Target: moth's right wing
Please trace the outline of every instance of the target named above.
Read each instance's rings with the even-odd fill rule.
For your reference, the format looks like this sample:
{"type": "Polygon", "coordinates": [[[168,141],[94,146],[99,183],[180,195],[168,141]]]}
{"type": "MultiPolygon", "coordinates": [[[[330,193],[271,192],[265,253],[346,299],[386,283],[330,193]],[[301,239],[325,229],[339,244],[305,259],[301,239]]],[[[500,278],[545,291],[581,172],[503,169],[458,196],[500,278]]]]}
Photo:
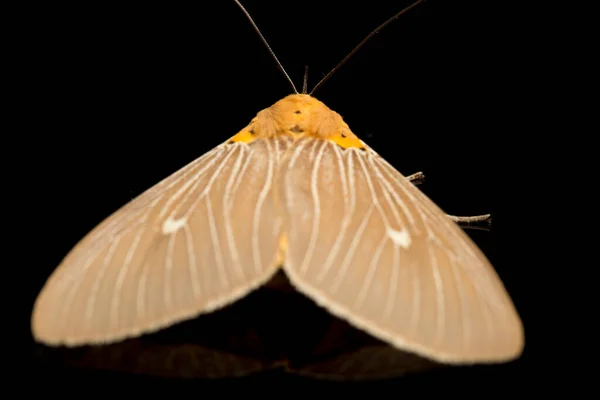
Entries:
{"type": "Polygon", "coordinates": [[[79,345],[111,342],[153,331],[229,304],[268,280],[277,269],[281,225],[273,204],[272,185],[280,157],[290,144],[284,139],[260,139],[250,144],[223,143],[148,190],[109,217],[92,231],[69,253],[47,281],[36,301],[32,317],[32,331],[37,340],[49,345],[79,345]]]}
{"type": "Polygon", "coordinates": [[[371,150],[342,149],[332,142],[306,138],[297,142],[282,162],[280,180],[278,184],[287,235],[287,247],[284,268],[294,286],[331,312],[374,336],[399,348],[443,363],[502,362],[512,360],[521,354],[524,344],[523,327],[516,309],[492,265],[462,229],[428,198],[382,158],[371,150]]]}

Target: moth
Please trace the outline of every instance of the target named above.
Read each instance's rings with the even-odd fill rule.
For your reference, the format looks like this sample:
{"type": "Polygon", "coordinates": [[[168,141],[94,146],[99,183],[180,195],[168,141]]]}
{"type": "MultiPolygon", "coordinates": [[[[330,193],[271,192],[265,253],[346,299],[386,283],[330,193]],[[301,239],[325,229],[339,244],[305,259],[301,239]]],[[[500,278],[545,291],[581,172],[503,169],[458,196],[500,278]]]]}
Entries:
{"type": "MultiPolygon", "coordinates": [[[[524,331],[518,312],[491,263],[458,224],[419,190],[410,177],[405,177],[357,136],[341,116],[306,91],[306,78],[303,92],[291,94],[263,110],[235,135],[132,200],[97,226],[70,251],[45,284],[34,305],[31,322],[34,339],[51,346],[73,346],[110,343],[142,335],[227,306],[267,282],[282,268],[295,288],[338,317],[397,348],[448,364],[507,362],[519,357],[524,348],[524,331]]],[[[260,32],[239,1],[234,0],[260,32]]],[[[391,18],[373,33],[409,8],[391,18]]]]}

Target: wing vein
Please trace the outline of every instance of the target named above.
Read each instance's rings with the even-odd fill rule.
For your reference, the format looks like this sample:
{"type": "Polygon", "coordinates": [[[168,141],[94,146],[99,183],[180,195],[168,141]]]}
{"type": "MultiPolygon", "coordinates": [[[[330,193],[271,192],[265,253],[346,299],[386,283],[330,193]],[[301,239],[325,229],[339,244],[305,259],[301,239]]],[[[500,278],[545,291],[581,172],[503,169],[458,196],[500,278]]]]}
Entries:
{"type": "MultiPolygon", "coordinates": [[[[241,145],[236,145],[234,144],[221,162],[219,166],[216,168],[211,177],[207,183],[205,187],[197,198],[195,198],[190,207],[184,215],[184,219],[188,219],[190,215],[194,212],[197,206],[203,198],[205,198],[207,194],[209,194],[215,181],[220,175],[225,166],[236,150],[242,151],[240,147],[241,145]]],[[[199,180],[193,188],[180,203],[181,204],[187,203],[187,199],[190,195],[196,191],[199,180]]]]}
{"type": "Polygon", "coordinates": [[[331,287],[331,293],[334,294],[336,293],[343,279],[347,273],[348,267],[352,258],[362,238],[367,225],[372,215],[375,206],[371,204],[368,210],[365,214],[353,239],[346,255],[344,258],[342,265],[338,274],[334,280],[331,287]]]}
{"type": "Polygon", "coordinates": [[[271,140],[266,140],[265,143],[267,147],[268,157],[268,169],[266,178],[262,189],[259,195],[254,213],[252,225],[253,229],[252,241],[253,247],[254,264],[255,272],[258,274],[263,266],[260,253],[259,241],[260,239],[259,231],[260,223],[260,218],[263,204],[270,189],[273,175],[273,169],[274,163],[273,156],[273,152],[271,140]]]}
{"type": "Polygon", "coordinates": [[[371,155],[368,159],[372,171],[376,171],[376,177],[379,178],[375,180],[379,186],[384,196],[385,200],[393,214],[396,222],[397,222],[399,227],[406,227],[407,229],[414,228],[410,222],[411,221],[405,222],[404,220],[398,211],[396,206],[393,200],[390,195],[390,190],[380,178],[377,174],[377,170],[374,164],[373,158],[371,155]]]}
{"type": "MultiPolygon", "coordinates": [[[[220,159],[219,155],[221,155],[222,151],[219,151],[212,160],[205,165],[193,174],[193,177],[184,184],[172,195],[168,199],[161,209],[159,213],[159,218],[163,218],[166,214],[170,207],[187,191],[188,195],[196,190],[196,186],[199,184],[200,180],[199,178],[203,176],[205,172],[209,169],[220,159]],[[191,189],[188,191],[186,190],[191,189]]],[[[186,175],[183,175],[177,179],[169,189],[174,186],[180,183],[186,175]]],[[[225,148],[220,148],[221,150],[225,148]]]]}
{"type": "Polygon", "coordinates": [[[397,293],[399,274],[399,268],[400,250],[398,246],[393,246],[392,272],[390,280],[390,286],[388,292],[388,296],[386,300],[386,303],[383,314],[383,319],[385,320],[389,319],[391,314],[393,311],[396,304],[397,293]]]}
{"type": "Polygon", "coordinates": [[[105,275],[108,264],[112,259],[117,248],[122,238],[123,234],[119,234],[121,235],[117,235],[109,247],[108,251],[104,258],[103,264],[99,269],[98,274],[95,278],[91,289],[90,290],[89,297],[86,305],[85,320],[86,328],[89,329],[89,325],[94,312],[94,308],[97,297],[98,291],[105,275]]]}
{"type": "MultiPolygon", "coordinates": [[[[400,197],[393,188],[393,184],[388,180],[389,176],[386,176],[381,172],[385,170],[381,165],[380,157],[373,157],[373,166],[377,176],[378,176],[379,180],[385,184],[395,201],[399,205],[403,212],[407,217],[410,226],[414,227],[416,233],[419,232],[416,225],[416,222],[413,215],[407,207],[403,200],[400,197]]],[[[408,198],[414,203],[415,198],[409,195],[408,194],[408,198]]]]}
{"type": "MultiPolygon", "coordinates": [[[[124,284],[124,279],[129,269],[133,256],[146,229],[146,225],[141,225],[141,230],[137,232],[133,239],[132,243],[126,254],[123,265],[119,270],[114,287],[113,287],[111,299],[110,317],[109,319],[112,326],[118,326],[119,322],[119,309],[123,282],[124,284]]],[[[144,222],[148,215],[143,218],[144,222]]]]}
{"type": "Polygon", "coordinates": [[[165,309],[170,310],[172,306],[172,295],[171,291],[172,281],[173,257],[173,254],[176,236],[179,232],[176,232],[169,235],[165,257],[165,281],[164,288],[163,297],[165,304],[165,309]]]}
{"type": "Polygon", "coordinates": [[[360,156],[358,156],[359,163],[372,199],[374,205],[379,213],[385,226],[387,230],[388,229],[392,228],[386,215],[382,208],[377,195],[376,195],[372,180],[364,162],[360,156]]]}
{"type": "MultiPolygon", "coordinates": [[[[144,316],[146,309],[146,296],[150,261],[148,261],[148,254],[142,261],[141,268],[142,269],[139,281],[137,287],[137,308],[139,315],[144,316]]],[[[188,219],[190,214],[194,210],[204,193],[208,193],[214,181],[222,170],[235,149],[232,145],[221,163],[212,174],[203,192],[198,197],[190,207],[183,218],[188,219]]],[[[171,213],[171,215],[176,213],[179,204],[186,203],[191,193],[195,192],[201,180],[199,178],[202,174],[196,174],[194,179],[190,180],[195,183],[191,186],[191,190],[181,199],[179,203],[175,203],[174,209],[171,213]]],[[[210,164],[212,164],[221,158],[215,157],[210,164]]],[[[208,212],[209,217],[214,218],[211,212],[208,212]]],[[[209,166],[203,168],[203,172],[207,170],[209,166]]],[[[188,182],[183,186],[189,186],[188,182]]],[[[155,245],[155,249],[158,249],[157,245],[155,245]]],[[[162,239],[162,237],[157,239],[158,240],[162,239]]],[[[170,200],[175,198],[171,197],[170,200]]],[[[162,210],[165,210],[164,206],[162,210]]]]}
{"type": "Polygon", "coordinates": [[[382,252],[388,239],[387,235],[383,235],[383,236],[376,248],[375,252],[372,259],[368,266],[366,275],[365,280],[362,285],[354,305],[354,309],[359,310],[364,302],[367,293],[370,287],[372,279],[377,269],[382,252]]]}
{"type": "MultiPolygon", "coordinates": [[[[80,283],[84,280],[87,275],[88,269],[91,264],[95,261],[97,256],[99,256],[100,252],[96,252],[93,256],[90,256],[83,266],[81,271],[78,275],[81,281],[77,282],[73,281],[71,286],[66,288],[66,294],[64,295],[63,306],[59,317],[62,323],[65,323],[69,315],[69,311],[71,311],[73,300],[78,293],[81,286],[80,283]]],[[[68,280],[73,278],[68,275],[60,280],[60,286],[65,286],[68,280]]]]}
{"type": "MultiPolygon", "coordinates": [[[[317,174],[318,174],[322,156],[327,142],[323,140],[319,150],[319,151],[314,162],[311,177],[311,192],[314,208],[313,226],[312,227],[308,248],[300,268],[301,273],[305,273],[309,262],[315,247],[319,229],[320,213],[320,200],[318,190],[317,174]]],[[[316,147],[313,145],[312,151],[314,152],[316,147]]]]}
{"type": "Polygon", "coordinates": [[[213,251],[212,252],[215,257],[217,263],[219,274],[220,280],[223,288],[227,288],[229,284],[226,274],[217,231],[215,219],[212,208],[210,197],[205,197],[205,202],[207,209],[207,213],[209,224],[211,243],[213,251]]]}
{"type": "Polygon", "coordinates": [[[226,184],[225,188],[225,192],[223,196],[223,209],[224,227],[227,237],[227,242],[232,260],[239,278],[243,280],[245,278],[242,266],[240,265],[239,254],[237,247],[236,242],[231,223],[231,210],[233,205],[235,192],[231,191],[239,174],[240,166],[245,155],[245,152],[241,149],[226,184]]]}
{"type": "MultiPolygon", "coordinates": [[[[333,261],[337,255],[341,247],[341,244],[345,237],[354,212],[355,204],[355,194],[353,184],[353,177],[348,179],[352,179],[350,194],[349,193],[346,180],[346,171],[342,153],[338,146],[333,146],[338,164],[340,179],[342,186],[344,209],[344,216],[341,223],[340,229],[336,237],[333,245],[324,264],[316,278],[319,285],[325,276],[331,268],[333,261]]],[[[351,153],[345,153],[349,155],[349,169],[352,169],[351,153]]]]}
{"type": "Polygon", "coordinates": [[[408,334],[407,336],[412,339],[415,336],[414,333],[417,328],[420,321],[420,312],[422,294],[421,283],[418,274],[420,273],[416,269],[414,261],[411,261],[407,267],[412,279],[410,280],[412,284],[413,288],[412,293],[413,293],[412,300],[411,304],[412,304],[411,312],[409,322],[408,334]]]}
{"type": "Polygon", "coordinates": [[[192,288],[192,293],[195,300],[199,298],[202,291],[199,285],[199,280],[197,270],[197,262],[194,250],[194,245],[193,238],[191,234],[188,226],[186,224],[183,228],[185,239],[187,253],[188,259],[188,266],[192,288]]]}
{"type": "Polygon", "coordinates": [[[455,287],[458,294],[459,300],[461,306],[459,310],[461,322],[462,332],[462,348],[465,349],[470,341],[471,329],[469,317],[470,313],[468,309],[468,303],[465,298],[464,286],[460,277],[460,270],[456,268],[457,266],[454,259],[450,259],[450,267],[452,274],[455,287]]]}
{"type": "Polygon", "coordinates": [[[436,303],[436,326],[434,340],[434,345],[437,345],[443,336],[444,332],[445,311],[444,296],[445,298],[443,285],[439,269],[437,256],[432,246],[427,246],[430,261],[432,264],[432,273],[435,287],[436,303]]]}

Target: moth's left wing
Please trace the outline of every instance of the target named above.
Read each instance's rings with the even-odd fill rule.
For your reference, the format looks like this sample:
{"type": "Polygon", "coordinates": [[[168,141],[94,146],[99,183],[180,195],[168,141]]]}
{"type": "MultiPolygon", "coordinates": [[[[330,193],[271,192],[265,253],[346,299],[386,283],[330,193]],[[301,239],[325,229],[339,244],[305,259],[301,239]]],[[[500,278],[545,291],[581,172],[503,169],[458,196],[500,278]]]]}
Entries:
{"type": "Polygon", "coordinates": [[[373,151],[353,148],[343,149],[329,141],[313,139],[299,140],[291,149],[282,164],[278,192],[284,216],[287,246],[284,268],[294,286],[318,303],[349,322],[398,348],[446,363],[503,362],[517,357],[523,349],[523,327],[514,306],[497,274],[484,255],[464,232],[437,206],[404,177],[373,151]]]}
{"type": "Polygon", "coordinates": [[[269,279],[278,270],[281,221],[274,210],[272,184],[280,158],[289,144],[289,139],[261,139],[250,143],[223,143],[146,191],[107,218],[83,238],[67,255],[46,282],[35,302],[31,324],[35,339],[46,344],[71,346],[114,342],[148,333],[220,308],[242,297],[269,279]]]}

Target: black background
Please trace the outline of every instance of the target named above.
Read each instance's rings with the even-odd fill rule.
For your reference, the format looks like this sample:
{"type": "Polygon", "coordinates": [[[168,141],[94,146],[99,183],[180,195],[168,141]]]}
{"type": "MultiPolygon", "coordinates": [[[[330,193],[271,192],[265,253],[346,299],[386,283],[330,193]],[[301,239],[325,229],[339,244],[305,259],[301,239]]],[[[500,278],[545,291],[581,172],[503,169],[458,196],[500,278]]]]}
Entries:
{"type": "MultiPolygon", "coordinates": [[[[33,302],[43,283],[65,254],[97,223],[144,190],[236,133],[258,112],[291,92],[291,88],[249,23],[233,1],[206,1],[193,5],[142,3],[131,5],[98,3],[61,6],[48,4],[27,10],[29,19],[21,34],[29,40],[22,50],[22,94],[33,111],[22,123],[22,130],[36,132],[36,147],[30,151],[38,185],[51,188],[40,200],[37,231],[39,240],[26,291],[29,298],[25,312],[28,319],[33,302]]],[[[520,86],[520,48],[516,43],[516,19],[506,17],[506,3],[429,0],[413,9],[376,35],[314,95],[343,116],[353,131],[405,175],[423,170],[427,180],[421,189],[448,213],[458,215],[493,214],[492,232],[469,232],[497,268],[528,329],[529,308],[525,290],[525,263],[512,243],[518,227],[512,207],[515,203],[514,187],[520,182],[516,145],[522,132],[514,129],[515,121],[524,111],[520,86]]],[[[309,90],[374,28],[411,2],[402,0],[361,2],[245,0],[246,6],[299,90],[305,65],[309,67],[309,90]]],[[[410,378],[426,384],[442,378],[460,385],[480,380],[499,387],[509,387],[524,380],[530,360],[529,346],[520,360],[506,365],[457,369],[430,377],[402,378],[378,385],[410,385],[410,378]]],[[[43,379],[53,367],[41,363],[31,339],[27,369],[35,371],[34,379],[43,379]]],[[[129,382],[148,384],[156,379],[133,377],[121,372],[117,378],[121,384],[129,382]]],[[[61,371],[64,383],[81,376],[76,370],[61,371]]],[[[254,378],[262,383],[274,383],[288,377],[254,378]]],[[[166,382],[173,386],[195,384],[173,380],[166,382]]],[[[94,372],[87,372],[86,379],[95,379],[94,372]]],[[[302,380],[304,386],[318,383],[302,380]]]]}

